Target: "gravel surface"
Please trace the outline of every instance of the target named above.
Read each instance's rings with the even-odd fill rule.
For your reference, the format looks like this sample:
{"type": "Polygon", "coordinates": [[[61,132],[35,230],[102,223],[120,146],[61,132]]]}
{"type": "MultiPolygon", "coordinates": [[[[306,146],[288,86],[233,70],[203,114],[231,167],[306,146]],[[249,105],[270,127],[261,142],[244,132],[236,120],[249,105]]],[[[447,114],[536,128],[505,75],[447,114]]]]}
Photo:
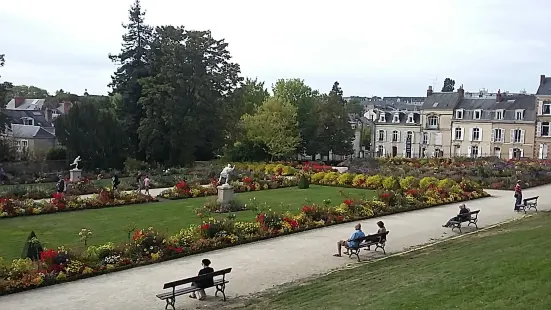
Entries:
{"type": "MultiPolygon", "coordinates": [[[[195,275],[200,268],[202,258],[212,259],[214,269],[232,267],[234,271],[227,277],[230,281],[227,288],[227,294],[230,298],[258,292],[286,283],[325,273],[332,269],[356,262],[347,257],[337,258],[331,255],[335,253],[337,240],[348,238],[353,231],[354,222],[239,246],[234,247],[129,270],[11,295],[0,297],[0,309],[52,310],[159,309],[164,309],[165,303],[156,298],[155,294],[162,292],[162,285],[166,282],[195,275]]],[[[412,246],[455,235],[451,230],[440,226],[457,213],[459,203],[434,208],[404,213],[361,221],[365,233],[377,232],[376,222],[383,219],[389,232],[386,252],[397,252],[412,246]]],[[[466,203],[471,210],[481,209],[479,227],[490,225],[521,216],[512,210],[514,202],[513,192],[488,190],[493,197],[481,199],[466,203]]],[[[524,190],[524,198],[540,195],[540,210],[551,210],[551,205],[548,201],[551,196],[550,185],[524,190]]],[[[199,302],[182,295],[176,301],[176,309],[196,309],[213,303],[215,297],[210,297],[205,301],[199,302]]],[[[382,255],[364,251],[363,258],[382,255]]],[[[207,290],[207,294],[212,295],[213,290],[207,290]]]]}

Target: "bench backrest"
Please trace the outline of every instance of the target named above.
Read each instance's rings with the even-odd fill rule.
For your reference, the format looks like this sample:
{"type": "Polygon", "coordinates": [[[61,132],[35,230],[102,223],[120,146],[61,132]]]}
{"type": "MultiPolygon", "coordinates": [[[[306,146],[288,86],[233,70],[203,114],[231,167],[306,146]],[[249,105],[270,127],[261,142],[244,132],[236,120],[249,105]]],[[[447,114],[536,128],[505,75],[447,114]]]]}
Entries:
{"type": "Polygon", "coordinates": [[[379,242],[383,242],[386,241],[387,236],[389,232],[388,229],[387,231],[383,233],[379,233],[371,235],[367,235],[357,240],[360,242],[360,243],[367,240],[379,240],[379,242]]]}
{"type": "Polygon", "coordinates": [[[232,268],[227,268],[222,270],[221,270],[211,273],[203,275],[179,280],[170,282],[164,284],[163,289],[171,288],[182,285],[207,279],[222,275],[223,276],[231,272],[232,268]]]}
{"type": "Polygon", "coordinates": [[[522,200],[526,203],[527,201],[536,200],[540,197],[538,196],[534,196],[536,197],[532,197],[524,199],[522,200]]]}
{"type": "Polygon", "coordinates": [[[481,210],[476,210],[475,211],[471,211],[470,210],[469,215],[477,215],[480,211],[481,210]]]}

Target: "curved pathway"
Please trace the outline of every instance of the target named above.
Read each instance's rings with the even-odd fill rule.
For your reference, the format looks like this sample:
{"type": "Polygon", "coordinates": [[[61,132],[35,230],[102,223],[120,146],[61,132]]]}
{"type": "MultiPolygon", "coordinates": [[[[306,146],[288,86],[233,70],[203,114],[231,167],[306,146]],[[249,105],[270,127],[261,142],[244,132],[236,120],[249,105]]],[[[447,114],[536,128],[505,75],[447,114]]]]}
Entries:
{"type": "MultiPolygon", "coordinates": [[[[347,258],[335,258],[336,241],[348,237],[353,229],[354,223],[349,223],[235,247],[110,274],[7,296],[0,297],[0,309],[53,310],[61,309],[65,310],[148,309],[164,309],[164,303],[156,298],[154,294],[161,293],[163,283],[174,280],[195,275],[199,268],[201,259],[207,257],[212,260],[214,269],[233,267],[227,291],[229,298],[262,291],[282,284],[320,274],[354,261],[347,258]]],[[[396,252],[408,247],[422,244],[455,234],[441,226],[446,220],[457,213],[458,203],[361,221],[365,232],[376,231],[376,221],[383,220],[390,232],[387,247],[388,252],[396,252]]],[[[467,202],[467,206],[472,210],[481,209],[479,227],[498,223],[502,221],[521,216],[513,211],[513,192],[507,191],[487,190],[493,197],[467,202]]],[[[523,191],[525,197],[540,195],[540,210],[551,210],[551,184],[523,191]]],[[[187,309],[201,306],[200,302],[182,296],[176,300],[177,309],[187,309]]],[[[364,251],[363,256],[375,255],[364,251]]],[[[202,302],[211,303],[212,299],[202,302]]],[[[213,294],[209,289],[206,294],[213,294]]]]}

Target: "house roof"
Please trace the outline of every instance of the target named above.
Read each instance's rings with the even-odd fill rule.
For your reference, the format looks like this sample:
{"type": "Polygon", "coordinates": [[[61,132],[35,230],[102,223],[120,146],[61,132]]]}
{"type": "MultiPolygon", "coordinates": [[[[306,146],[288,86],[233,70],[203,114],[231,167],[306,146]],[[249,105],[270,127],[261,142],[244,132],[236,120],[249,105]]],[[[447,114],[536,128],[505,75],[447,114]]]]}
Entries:
{"type": "Polygon", "coordinates": [[[551,78],[549,77],[545,77],[543,81],[543,83],[541,83],[536,93],[536,95],[551,96],[551,78]]]}
{"type": "Polygon", "coordinates": [[[419,112],[409,111],[401,111],[391,112],[385,111],[385,122],[381,122],[379,116],[375,122],[378,124],[384,124],[415,125],[419,125],[421,121],[420,113],[419,112]],[[407,121],[410,114],[414,115],[413,116],[413,121],[412,123],[408,123],[407,121]],[[398,116],[398,120],[396,123],[395,116],[396,115],[398,116]]]}
{"type": "Polygon", "coordinates": [[[442,92],[438,93],[434,93],[429,96],[427,96],[422,106],[422,109],[427,110],[451,110],[455,109],[461,98],[460,94],[456,92],[442,92]]]}
{"type": "Polygon", "coordinates": [[[39,126],[46,127],[53,127],[53,123],[46,120],[45,116],[44,111],[36,110],[21,110],[19,109],[15,110],[11,109],[7,109],[3,111],[8,117],[11,121],[12,124],[23,124],[23,118],[30,118],[34,119],[34,124],[39,126]]]}
{"type": "MultiPolygon", "coordinates": [[[[16,99],[11,99],[7,104],[5,108],[5,109],[14,110],[42,110],[43,107],[45,103],[45,99],[24,99],[20,104],[16,106],[16,99]]],[[[64,108],[62,104],[60,104],[60,105],[56,110],[62,113],[64,112],[64,108]]]]}
{"type": "Polygon", "coordinates": [[[12,124],[10,130],[12,138],[28,138],[26,139],[34,138],[38,138],[38,139],[42,138],[46,139],[48,138],[52,139],[56,137],[55,136],[43,128],[39,126],[26,125],[16,124],[12,124]]]}
{"type": "MultiPolygon", "coordinates": [[[[500,102],[498,102],[494,99],[465,99],[461,100],[456,109],[463,109],[465,112],[462,119],[473,120],[474,110],[482,110],[479,120],[497,120],[495,117],[497,110],[502,110],[502,120],[516,120],[516,110],[524,110],[523,121],[534,121],[536,116],[536,96],[532,95],[515,95],[513,96],[504,96],[500,102]]],[[[454,119],[455,119],[457,115],[453,115],[454,119]]]]}

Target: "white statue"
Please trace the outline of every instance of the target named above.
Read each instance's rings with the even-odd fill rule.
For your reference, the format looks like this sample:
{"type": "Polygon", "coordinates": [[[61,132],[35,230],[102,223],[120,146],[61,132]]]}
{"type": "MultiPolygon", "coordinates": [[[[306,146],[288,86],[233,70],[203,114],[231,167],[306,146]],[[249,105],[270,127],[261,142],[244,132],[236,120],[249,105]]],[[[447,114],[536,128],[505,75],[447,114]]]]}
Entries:
{"type": "Polygon", "coordinates": [[[74,169],[77,170],[78,170],[78,165],[80,161],[81,161],[80,156],[77,156],[74,160],[72,164],[70,164],[70,167],[73,167],[74,165],[74,169]]]}
{"type": "Polygon", "coordinates": [[[235,168],[235,166],[231,167],[233,166],[230,164],[228,164],[221,172],[219,177],[218,184],[220,184],[223,177],[225,180],[225,184],[229,184],[230,177],[229,177],[231,173],[235,168]]]}

